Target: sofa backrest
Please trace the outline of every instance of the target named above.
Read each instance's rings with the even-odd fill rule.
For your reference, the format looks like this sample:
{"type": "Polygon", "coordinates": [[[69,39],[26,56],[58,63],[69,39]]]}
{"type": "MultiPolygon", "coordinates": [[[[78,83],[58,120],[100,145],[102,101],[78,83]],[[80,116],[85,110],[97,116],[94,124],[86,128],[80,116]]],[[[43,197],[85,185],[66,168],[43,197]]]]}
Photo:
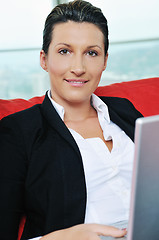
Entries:
{"type": "MultiPolygon", "coordinates": [[[[132,81],[112,84],[107,86],[99,86],[95,92],[98,96],[110,96],[121,97],[129,99],[140,112],[145,116],[147,116],[159,114],[159,78],[150,78],[146,79],[132,81]]],[[[0,99],[0,119],[8,115],[25,109],[42,102],[44,98],[44,96],[40,96],[42,97],[34,97],[28,100],[22,99],[16,99],[6,100],[0,99]]]]}
{"type": "Polygon", "coordinates": [[[148,116],[155,115],[159,114],[159,78],[147,78],[149,79],[145,79],[127,82],[117,83],[104,87],[98,87],[95,93],[100,96],[104,95],[109,96],[121,97],[129,99],[134,105],[144,116],[148,116]]]}

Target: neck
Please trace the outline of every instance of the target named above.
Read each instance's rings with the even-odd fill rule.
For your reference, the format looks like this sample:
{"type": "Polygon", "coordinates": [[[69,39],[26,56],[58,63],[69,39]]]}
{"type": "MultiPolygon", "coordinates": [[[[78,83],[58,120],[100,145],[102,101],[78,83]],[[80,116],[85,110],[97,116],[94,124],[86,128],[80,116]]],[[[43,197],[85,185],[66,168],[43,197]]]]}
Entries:
{"type": "Polygon", "coordinates": [[[95,110],[91,105],[90,100],[89,101],[81,102],[83,103],[66,104],[64,107],[65,111],[64,120],[65,122],[70,121],[78,122],[81,121],[88,119],[90,117],[92,117],[96,115],[96,111],[95,110]]]}
{"type": "Polygon", "coordinates": [[[61,101],[63,102],[56,100],[58,99],[53,98],[57,103],[64,107],[65,112],[64,117],[64,122],[69,121],[82,121],[90,117],[92,117],[96,115],[96,112],[94,108],[92,107],[90,98],[89,98],[86,100],[81,102],[77,102],[71,103],[73,102],[61,101]]]}

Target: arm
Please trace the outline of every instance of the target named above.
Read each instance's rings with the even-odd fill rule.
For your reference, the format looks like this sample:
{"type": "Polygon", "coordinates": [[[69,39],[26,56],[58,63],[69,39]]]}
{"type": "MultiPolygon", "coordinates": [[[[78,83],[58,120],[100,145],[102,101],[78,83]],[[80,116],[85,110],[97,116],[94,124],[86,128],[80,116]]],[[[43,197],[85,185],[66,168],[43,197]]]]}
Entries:
{"type": "Polygon", "coordinates": [[[9,239],[16,240],[17,238],[20,219],[24,211],[24,205],[23,207],[24,199],[24,186],[26,171],[26,156],[23,141],[23,137],[21,131],[16,123],[13,118],[8,117],[1,120],[0,123],[0,191],[1,195],[0,200],[0,234],[2,239],[9,239]]]}

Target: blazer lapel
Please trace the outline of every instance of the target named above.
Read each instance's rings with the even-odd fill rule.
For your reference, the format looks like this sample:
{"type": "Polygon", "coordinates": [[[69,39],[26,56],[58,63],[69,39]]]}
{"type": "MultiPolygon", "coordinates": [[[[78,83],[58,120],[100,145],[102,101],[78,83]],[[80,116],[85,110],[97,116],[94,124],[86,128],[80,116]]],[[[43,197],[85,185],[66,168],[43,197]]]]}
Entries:
{"type": "Polygon", "coordinates": [[[118,125],[130,138],[133,142],[134,140],[134,127],[136,126],[133,126],[129,123],[120,117],[117,113],[113,111],[114,110],[110,108],[109,111],[111,121],[118,125]]]}
{"type": "Polygon", "coordinates": [[[67,142],[72,145],[72,146],[79,156],[81,159],[81,155],[80,154],[79,149],[73,137],[68,129],[60,117],[57,113],[57,112],[50,101],[46,93],[44,100],[41,106],[42,112],[44,116],[44,118],[46,118],[52,128],[54,128],[67,142]]]}
{"type": "MultiPolygon", "coordinates": [[[[70,156],[66,161],[65,157],[61,158],[61,165],[63,173],[64,185],[64,210],[65,212],[63,222],[64,220],[64,227],[69,227],[75,224],[83,223],[84,222],[86,203],[86,187],[84,174],[83,167],[82,158],[78,147],[75,141],[70,132],[56,111],[46,94],[45,98],[41,106],[43,117],[46,118],[51,127],[60,134],[75,151],[75,154],[72,155],[72,150],[70,156]]],[[[66,152],[61,149],[62,154],[66,152]]]]}
{"type": "Polygon", "coordinates": [[[136,119],[143,116],[134,106],[128,99],[116,97],[100,97],[102,100],[103,101],[107,104],[109,111],[111,121],[112,121],[116,124],[130,137],[133,142],[134,140],[134,135],[135,123],[136,119]]]}

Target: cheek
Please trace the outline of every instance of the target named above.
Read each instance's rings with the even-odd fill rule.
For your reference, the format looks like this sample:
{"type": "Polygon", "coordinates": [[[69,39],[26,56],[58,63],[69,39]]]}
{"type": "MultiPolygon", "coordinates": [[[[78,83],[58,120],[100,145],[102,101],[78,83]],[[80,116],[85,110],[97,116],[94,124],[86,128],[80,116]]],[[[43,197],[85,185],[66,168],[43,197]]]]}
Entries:
{"type": "Polygon", "coordinates": [[[104,69],[105,64],[104,57],[102,56],[98,57],[97,57],[90,59],[92,58],[88,59],[87,60],[87,66],[89,69],[90,70],[91,68],[91,71],[98,75],[102,73],[104,69]]]}
{"type": "Polygon", "coordinates": [[[68,64],[65,62],[59,61],[59,59],[57,58],[55,59],[50,59],[48,67],[48,71],[50,75],[55,75],[60,76],[66,73],[68,68],[68,64]]]}
{"type": "Polygon", "coordinates": [[[96,78],[102,77],[101,76],[104,69],[104,64],[102,63],[97,62],[96,64],[90,66],[90,68],[92,75],[96,78]]]}

